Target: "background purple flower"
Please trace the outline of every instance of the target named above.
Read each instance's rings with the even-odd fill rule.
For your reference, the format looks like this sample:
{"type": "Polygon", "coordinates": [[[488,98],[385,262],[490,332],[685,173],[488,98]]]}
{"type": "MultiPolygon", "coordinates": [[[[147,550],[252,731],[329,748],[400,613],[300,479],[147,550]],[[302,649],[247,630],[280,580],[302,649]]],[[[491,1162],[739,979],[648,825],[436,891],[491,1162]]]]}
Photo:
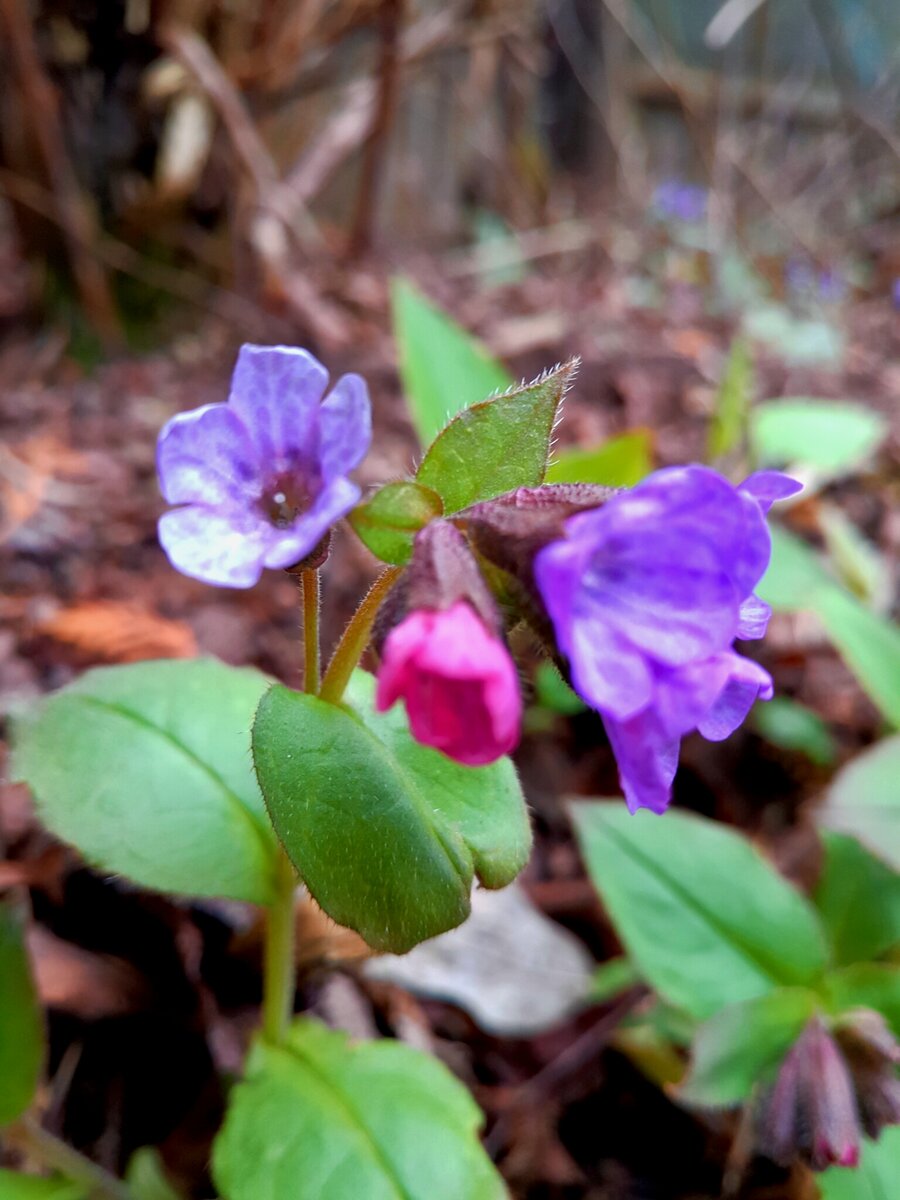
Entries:
{"type": "Polygon", "coordinates": [[[648,807],[658,812],[667,807],[681,736],[695,728],[714,741],[728,736],[743,720],[755,699],[772,697],[771,679],[761,667],[733,652],[733,639],[763,637],[771,611],[752,591],[769,565],[770,539],[764,516],[773,501],[799,491],[799,485],[776,472],[760,472],[737,489],[709,467],[689,466],[658,471],[640,485],[566,521],[566,537],[543,548],[535,559],[535,578],[578,693],[602,714],[618,764],[629,808],[648,807]]]}
{"type": "Polygon", "coordinates": [[[343,375],[323,401],[329,377],[325,368],[306,350],[246,345],[240,350],[227,404],[213,404],[171,418],[159,436],[157,460],[161,490],[168,503],[182,506],[161,516],[158,537],[173,566],[186,575],[220,586],[248,587],[257,582],[263,568],[286,568],[307,557],[331,526],[359,500],[360,489],[345,477],[363,459],[371,439],[370,403],[365,382],[357,375],[343,375]]]}

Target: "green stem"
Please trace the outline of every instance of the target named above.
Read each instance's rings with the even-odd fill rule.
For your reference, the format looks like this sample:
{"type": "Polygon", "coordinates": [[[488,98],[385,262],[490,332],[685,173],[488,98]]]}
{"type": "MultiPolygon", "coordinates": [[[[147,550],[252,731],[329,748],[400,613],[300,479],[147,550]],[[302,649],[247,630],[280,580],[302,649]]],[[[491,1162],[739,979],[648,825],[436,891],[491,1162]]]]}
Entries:
{"type": "MultiPolygon", "coordinates": [[[[284,848],[279,844],[275,866],[276,878],[276,893],[268,912],[264,952],[263,1002],[262,1018],[263,1036],[274,1045],[283,1044],[292,1017],[295,986],[295,894],[297,879],[295,870],[284,848]]],[[[318,569],[307,569],[300,575],[304,656],[303,679],[304,691],[315,695],[319,686],[319,624],[320,592],[318,569]]]]}
{"type": "Polygon", "coordinates": [[[35,1118],[26,1116],[7,1131],[8,1140],[30,1156],[64,1176],[69,1180],[86,1188],[89,1200],[132,1200],[130,1191],[122,1181],[80,1153],[44,1128],[35,1118]]]}
{"type": "Polygon", "coordinates": [[[321,698],[332,703],[339,702],[354,670],[368,644],[375,619],[380,605],[400,574],[400,567],[390,567],[375,580],[347,626],[327,668],[319,693],[321,698]]]}

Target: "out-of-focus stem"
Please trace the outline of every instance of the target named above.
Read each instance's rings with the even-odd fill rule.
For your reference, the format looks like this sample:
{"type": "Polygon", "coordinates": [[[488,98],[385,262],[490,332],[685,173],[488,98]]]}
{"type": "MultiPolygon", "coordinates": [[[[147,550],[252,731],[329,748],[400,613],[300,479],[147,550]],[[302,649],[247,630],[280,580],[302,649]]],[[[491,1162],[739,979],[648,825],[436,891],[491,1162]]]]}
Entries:
{"type": "Polygon", "coordinates": [[[125,1183],[89,1159],[47,1130],[33,1117],[25,1116],[5,1133],[8,1141],[45,1166],[51,1168],[71,1181],[84,1187],[90,1200],[132,1200],[131,1194],[125,1183]]]}

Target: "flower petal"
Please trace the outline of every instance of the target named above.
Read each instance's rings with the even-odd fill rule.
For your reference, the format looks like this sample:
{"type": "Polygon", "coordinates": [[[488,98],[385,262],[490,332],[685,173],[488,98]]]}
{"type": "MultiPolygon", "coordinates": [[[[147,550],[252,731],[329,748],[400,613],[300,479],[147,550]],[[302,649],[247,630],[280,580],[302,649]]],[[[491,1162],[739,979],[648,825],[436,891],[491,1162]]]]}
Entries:
{"type": "Polygon", "coordinates": [[[753,473],[739,485],[739,491],[745,493],[754,499],[764,514],[769,511],[773,503],[796,494],[803,489],[803,484],[780,471],[766,470],[753,473]]]}
{"type": "Polygon", "coordinates": [[[649,703],[652,697],[653,680],[650,668],[644,656],[613,631],[600,616],[587,615],[576,618],[571,627],[570,668],[573,687],[589,705],[620,719],[632,717],[649,703]]]}
{"type": "Polygon", "coordinates": [[[344,478],[337,478],[327,484],[319,493],[310,509],[298,517],[288,529],[281,531],[272,528],[264,562],[266,568],[281,569],[297,564],[310,553],[333,525],[358,502],[361,492],[357,485],[344,478]]]}
{"type": "Polygon", "coordinates": [[[646,712],[622,723],[604,715],[603,720],[618,766],[620,780],[628,807],[632,813],[643,807],[661,814],[668,806],[671,796],[671,785],[677,769],[680,739],[668,737],[652,712],[646,712]]]}
{"type": "Polygon", "coordinates": [[[371,443],[371,407],[366,382],[357,374],[347,374],[340,378],[321,406],[319,418],[320,436],[319,459],[323,479],[327,482],[338,475],[346,474],[360,464],[371,443]]]}
{"type": "Polygon", "coordinates": [[[673,668],[660,666],[656,667],[652,707],[664,731],[671,737],[680,737],[695,729],[728,683],[734,655],[729,651],[704,660],[673,668]]]}
{"type": "Polygon", "coordinates": [[[261,490],[259,457],[239,416],[224,404],[211,404],[189,412],[179,413],[167,422],[160,434],[157,449],[157,465],[161,491],[168,502],[174,504],[194,502],[211,506],[226,502],[238,507],[251,503],[261,490]]]}
{"type": "Polygon", "coordinates": [[[753,593],[741,605],[739,615],[739,621],[735,637],[742,640],[755,640],[764,637],[772,614],[771,606],[753,593]]]}
{"type": "Polygon", "coordinates": [[[757,698],[768,700],[773,696],[773,682],[767,671],[754,661],[733,653],[728,656],[730,660],[729,678],[723,689],[707,713],[698,723],[699,732],[710,741],[722,741],[742,724],[757,698]]]}
{"type": "Polygon", "coordinates": [[[173,566],[182,573],[213,585],[240,588],[254,586],[261,574],[271,529],[265,522],[242,510],[226,511],[216,510],[199,505],[190,505],[166,512],[160,517],[158,527],[159,541],[173,566]]]}
{"type": "Polygon", "coordinates": [[[317,421],[319,406],[328,381],[328,374],[324,366],[305,350],[285,346],[268,347],[245,345],[240,350],[232,381],[228,405],[242,419],[266,469],[276,472],[301,464],[312,465],[315,461],[318,442],[317,421]]]}

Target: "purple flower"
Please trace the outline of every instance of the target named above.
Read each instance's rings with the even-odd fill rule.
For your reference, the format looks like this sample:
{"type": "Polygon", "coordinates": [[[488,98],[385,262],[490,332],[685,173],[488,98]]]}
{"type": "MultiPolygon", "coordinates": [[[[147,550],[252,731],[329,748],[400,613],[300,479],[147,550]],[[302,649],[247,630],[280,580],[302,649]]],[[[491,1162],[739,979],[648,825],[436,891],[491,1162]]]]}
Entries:
{"type": "Polygon", "coordinates": [[[632,490],[614,496],[601,506],[568,518],[564,537],[542,548],[534,561],[535,578],[563,654],[568,658],[573,685],[585,701],[601,713],[617,760],[628,806],[662,812],[668,804],[682,736],[695,728],[712,741],[725,738],[743,721],[755,699],[772,697],[772,679],[759,665],[734,653],[733,640],[763,637],[772,610],[752,592],[770,561],[770,539],[764,516],[773,502],[799,491],[800,485],[777,472],[759,472],[737,488],[711,469],[700,465],[659,470],[632,490]]]}
{"type": "Polygon", "coordinates": [[[670,179],[658,185],[653,194],[652,204],[662,216],[676,219],[685,222],[695,222],[704,218],[707,209],[708,195],[706,189],[697,185],[688,184],[676,179],[670,179]]]}
{"type": "Polygon", "coordinates": [[[162,430],[158,441],[157,462],[161,489],[167,502],[180,506],[159,518],[159,540],[174,567],[186,575],[220,586],[249,587],[256,583],[264,568],[290,567],[309,555],[334,523],[358,502],[360,489],[345,477],[364,457],[371,439],[370,403],[365,383],[359,375],[343,375],[325,399],[328,371],[306,350],[246,345],[240,349],[227,404],[213,404],[173,417],[162,430]]]}

